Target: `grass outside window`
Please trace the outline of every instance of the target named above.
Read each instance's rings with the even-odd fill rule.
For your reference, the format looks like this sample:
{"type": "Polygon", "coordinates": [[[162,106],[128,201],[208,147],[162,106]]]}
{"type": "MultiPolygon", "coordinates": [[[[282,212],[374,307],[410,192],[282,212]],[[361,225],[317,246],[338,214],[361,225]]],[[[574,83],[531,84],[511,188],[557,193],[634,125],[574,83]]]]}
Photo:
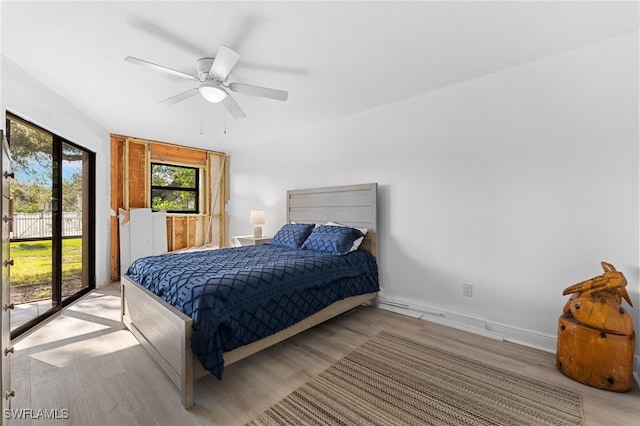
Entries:
{"type": "MultiPolygon", "coordinates": [[[[10,243],[11,256],[14,260],[14,264],[11,268],[11,286],[16,287],[28,285],[51,283],[52,267],[52,245],[51,240],[41,240],[37,241],[23,241],[10,243]]],[[[62,240],[62,274],[65,279],[78,277],[82,278],[82,237],[62,240]]]]}

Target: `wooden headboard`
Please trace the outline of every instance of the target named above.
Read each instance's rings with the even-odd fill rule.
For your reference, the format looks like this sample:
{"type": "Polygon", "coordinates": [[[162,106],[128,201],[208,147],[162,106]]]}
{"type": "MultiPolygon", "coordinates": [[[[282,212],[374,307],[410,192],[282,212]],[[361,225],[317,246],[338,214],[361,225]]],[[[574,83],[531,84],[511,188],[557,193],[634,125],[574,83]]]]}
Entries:
{"type": "Polygon", "coordinates": [[[377,183],[291,190],[287,191],[287,222],[325,224],[330,221],[358,228],[368,228],[368,234],[360,247],[370,252],[377,258],[377,183]]]}

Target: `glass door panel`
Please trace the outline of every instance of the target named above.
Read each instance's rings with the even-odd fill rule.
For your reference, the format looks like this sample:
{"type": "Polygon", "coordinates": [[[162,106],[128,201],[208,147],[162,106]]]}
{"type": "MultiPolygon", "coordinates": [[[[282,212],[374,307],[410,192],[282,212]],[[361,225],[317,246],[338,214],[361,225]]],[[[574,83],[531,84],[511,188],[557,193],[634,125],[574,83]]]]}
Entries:
{"type": "Polygon", "coordinates": [[[84,194],[88,194],[87,186],[88,178],[89,155],[85,151],[64,142],[62,148],[62,268],[61,272],[62,282],[62,297],[66,298],[89,286],[87,253],[89,232],[85,232],[85,213],[88,200],[84,194]]]}
{"type": "Polygon", "coordinates": [[[14,213],[13,230],[11,234],[11,252],[15,263],[10,269],[11,290],[10,294],[11,300],[15,307],[11,314],[11,328],[13,329],[41,315],[53,307],[53,295],[53,229],[51,205],[53,190],[53,136],[48,133],[20,121],[10,120],[9,126],[10,145],[15,176],[11,184],[11,197],[14,202],[14,213]]]}

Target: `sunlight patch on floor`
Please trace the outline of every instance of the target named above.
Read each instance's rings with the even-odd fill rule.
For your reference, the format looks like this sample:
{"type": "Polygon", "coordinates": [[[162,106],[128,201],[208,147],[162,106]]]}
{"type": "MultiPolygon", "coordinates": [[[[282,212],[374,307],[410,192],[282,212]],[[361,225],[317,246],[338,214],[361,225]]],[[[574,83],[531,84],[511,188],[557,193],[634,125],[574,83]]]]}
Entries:
{"type": "Polygon", "coordinates": [[[107,329],[112,328],[107,325],[98,323],[88,320],[80,319],[62,315],[52,319],[36,329],[28,335],[18,341],[14,344],[16,351],[28,349],[35,349],[40,346],[49,346],[54,345],[59,342],[60,338],[57,334],[51,333],[51,329],[64,329],[74,333],[75,336],[93,334],[91,333],[103,332],[107,329]],[[44,327],[45,324],[52,324],[54,327],[44,327]]]}
{"type": "Polygon", "coordinates": [[[30,357],[57,367],[62,368],[81,362],[86,362],[86,360],[124,350],[138,345],[138,342],[132,334],[124,330],[116,332],[76,341],[31,354],[30,357]]]}

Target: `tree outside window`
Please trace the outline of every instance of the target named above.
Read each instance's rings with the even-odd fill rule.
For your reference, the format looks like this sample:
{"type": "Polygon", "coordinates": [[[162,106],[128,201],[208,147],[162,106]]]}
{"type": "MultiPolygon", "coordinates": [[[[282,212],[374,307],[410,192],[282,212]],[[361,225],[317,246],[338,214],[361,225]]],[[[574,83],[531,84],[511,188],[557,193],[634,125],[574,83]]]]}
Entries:
{"type": "Polygon", "coordinates": [[[199,169],[197,168],[155,163],[151,163],[151,206],[153,211],[164,210],[170,213],[199,213],[199,169]]]}

